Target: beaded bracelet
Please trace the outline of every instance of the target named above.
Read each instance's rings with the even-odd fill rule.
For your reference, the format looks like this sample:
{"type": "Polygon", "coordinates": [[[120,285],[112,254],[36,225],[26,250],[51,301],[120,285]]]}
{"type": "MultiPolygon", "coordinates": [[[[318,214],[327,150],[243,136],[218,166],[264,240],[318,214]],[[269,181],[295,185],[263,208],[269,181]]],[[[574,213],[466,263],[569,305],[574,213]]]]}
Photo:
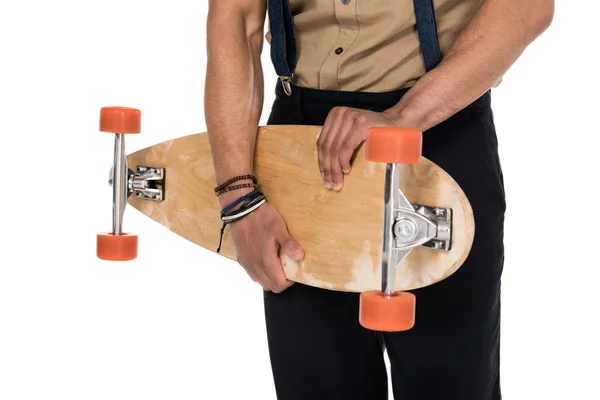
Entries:
{"type": "Polygon", "coordinates": [[[255,186],[257,184],[257,180],[255,176],[250,174],[247,175],[243,175],[234,177],[223,183],[215,188],[214,191],[217,194],[222,191],[228,186],[235,182],[242,180],[246,180],[251,179],[255,186]]]}
{"type": "Polygon", "coordinates": [[[248,183],[244,184],[241,184],[229,186],[225,187],[220,190],[216,192],[216,195],[219,196],[227,192],[244,188],[252,188],[256,189],[257,185],[255,184],[248,183]]]}

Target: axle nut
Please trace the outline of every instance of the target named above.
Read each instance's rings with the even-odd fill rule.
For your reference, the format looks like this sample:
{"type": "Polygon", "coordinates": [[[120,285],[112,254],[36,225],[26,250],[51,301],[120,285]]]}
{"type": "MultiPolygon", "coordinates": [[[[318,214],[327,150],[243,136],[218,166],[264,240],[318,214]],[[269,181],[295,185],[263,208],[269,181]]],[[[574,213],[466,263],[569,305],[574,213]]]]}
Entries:
{"type": "Polygon", "coordinates": [[[414,221],[404,218],[397,221],[394,226],[394,233],[396,237],[401,239],[404,241],[409,240],[415,237],[417,233],[417,226],[414,221]]]}

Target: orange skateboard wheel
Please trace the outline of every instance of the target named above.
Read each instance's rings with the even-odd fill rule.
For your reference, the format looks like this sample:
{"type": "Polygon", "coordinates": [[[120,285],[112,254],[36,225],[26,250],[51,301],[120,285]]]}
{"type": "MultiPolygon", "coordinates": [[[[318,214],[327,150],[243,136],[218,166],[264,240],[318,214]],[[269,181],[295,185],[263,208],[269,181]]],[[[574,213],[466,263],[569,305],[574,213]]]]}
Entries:
{"type": "Polygon", "coordinates": [[[100,131],[118,134],[138,134],[141,130],[141,112],[137,109],[126,107],[102,107],[100,113],[100,121],[99,125],[100,131]]]}
{"type": "Polygon", "coordinates": [[[374,127],[369,129],[366,140],[365,157],[368,161],[392,164],[415,164],[420,162],[422,150],[422,133],[415,129],[391,127],[374,127]]]}
{"type": "Polygon", "coordinates": [[[111,233],[103,233],[97,235],[97,257],[104,260],[115,261],[126,261],[135,259],[137,257],[138,247],[138,239],[137,235],[127,234],[125,233],[118,235],[111,233]]]}
{"type": "Polygon", "coordinates": [[[386,296],[380,291],[369,291],[361,293],[360,298],[359,320],[361,325],[366,328],[374,331],[393,332],[409,330],[414,326],[415,321],[416,299],[414,294],[407,292],[396,292],[390,296],[386,296]]]}

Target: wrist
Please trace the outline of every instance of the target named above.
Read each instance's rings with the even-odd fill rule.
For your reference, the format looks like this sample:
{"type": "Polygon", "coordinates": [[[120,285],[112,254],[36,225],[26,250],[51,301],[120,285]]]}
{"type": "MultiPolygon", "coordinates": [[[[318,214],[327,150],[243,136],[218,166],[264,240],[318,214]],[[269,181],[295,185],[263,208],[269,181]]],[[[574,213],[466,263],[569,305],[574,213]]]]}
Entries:
{"type": "Polygon", "coordinates": [[[397,126],[415,129],[424,132],[446,119],[454,110],[455,96],[449,96],[451,84],[449,77],[444,75],[441,63],[440,66],[425,75],[412,87],[402,97],[399,102],[385,112],[396,124],[397,126]]]}
{"type": "Polygon", "coordinates": [[[416,129],[422,131],[425,125],[423,117],[421,117],[414,111],[403,106],[398,105],[384,111],[383,114],[385,117],[393,122],[394,126],[401,128],[407,128],[416,129]]]}
{"type": "Polygon", "coordinates": [[[218,196],[218,201],[221,208],[225,207],[232,203],[241,197],[255,190],[255,188],[251,187],[242,188],[233,190],[224,193],[218,196]]]}

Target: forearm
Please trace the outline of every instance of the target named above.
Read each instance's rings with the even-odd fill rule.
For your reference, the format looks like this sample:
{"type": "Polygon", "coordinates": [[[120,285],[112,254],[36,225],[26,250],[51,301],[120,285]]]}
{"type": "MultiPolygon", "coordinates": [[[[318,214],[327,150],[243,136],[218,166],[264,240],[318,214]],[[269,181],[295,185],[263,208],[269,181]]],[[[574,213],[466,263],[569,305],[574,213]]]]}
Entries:
{"type": "Polygon", "coordinates": [[[553,0],[486,0],[476,14],[459,35],[439,65],[421,78],[407,93],[397,105],[385,113],[402,125],[425,131],[445,120],[478,98],[497,83],[531,42],[535,40],[548,26],[552,18],[554,4],[553,0]]]}
{"type": "Polygon", "coordinates": [[[226,1],[211,1],[207,26],[207,67],[205,87],[205,115],[207,127],[216,174],[216,184],[220,184],[233,177],[252,173],[252,161],[259,120],[262,111],[264,89],[262,68],[260,58],[262,47],[265,10],[258,6],[266,6],[263,0],[245,1],[247,9],[252,7],[251,11],[240,11],[228,5],[226,1]]]}

